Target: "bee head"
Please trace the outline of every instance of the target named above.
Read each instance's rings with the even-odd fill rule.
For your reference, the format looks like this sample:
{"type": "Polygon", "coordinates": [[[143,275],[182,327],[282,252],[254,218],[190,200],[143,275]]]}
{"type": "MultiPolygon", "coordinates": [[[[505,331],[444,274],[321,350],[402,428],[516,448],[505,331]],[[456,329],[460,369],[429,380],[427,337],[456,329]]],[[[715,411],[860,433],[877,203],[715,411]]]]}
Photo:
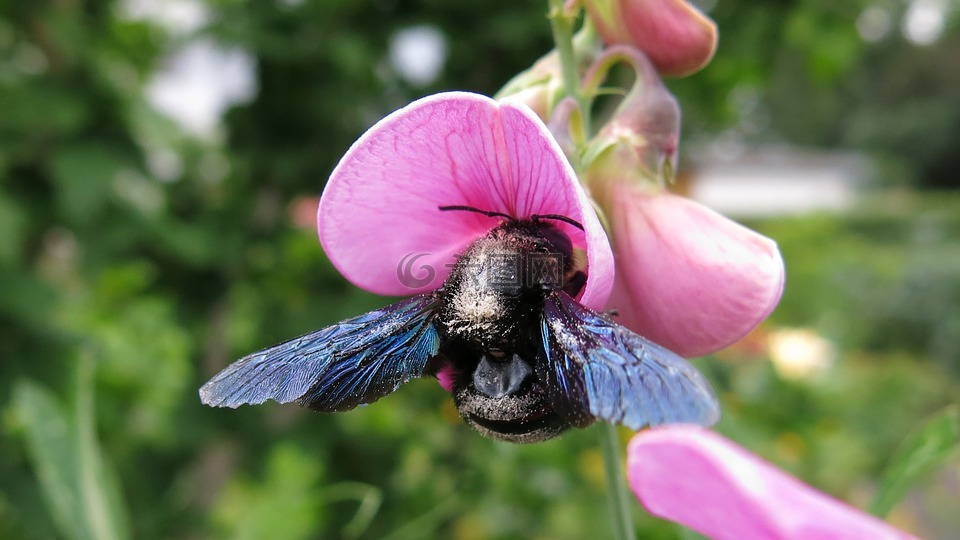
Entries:
{"type": "Polygon", "coordinates": [[[516,443],[534,443],[550,439],[569,429],[571,425],[560,417],[550,404],[546,391],[535,375],[530,365],[517,354],[508,355],[498,351],[483,356],[469,377],[459,377],[454,383],[453,394],[456,406],[464,420],[482,435],[493,439],[516,443]]]}

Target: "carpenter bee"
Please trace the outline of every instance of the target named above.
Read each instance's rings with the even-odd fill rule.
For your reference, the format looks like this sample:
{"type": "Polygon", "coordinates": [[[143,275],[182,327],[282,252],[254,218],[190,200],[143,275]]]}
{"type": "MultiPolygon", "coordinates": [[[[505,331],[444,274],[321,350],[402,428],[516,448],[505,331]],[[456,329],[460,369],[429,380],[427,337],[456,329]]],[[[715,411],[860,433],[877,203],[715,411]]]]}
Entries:
{"type": "Polygon", "coordinates": [[[421,294],[246,356],[224,369],[199,390],[203,404],[231,408],[274,400],[324,412],[345,411],[388,395],[413,377],[435,375],[443,369],[452,379],[452,395],[463,420],[486,437],[517,443],[545,441],[573,427],[585,427],[599,419],[637,429],[669,423],[715,424],[719,416],[718,403],[708,383],[686,360],[612,321],[611,316],[585,307],[575,299],[585,284],[585,274],[577,268],[570,238],[551,222],[559,219],[583,228],[566,216],[544,215],[522,220],[469,207],[451,206],[440,210],[474,211],[506,220],[472,243],[458,258],[441,289],[421,294]]]}

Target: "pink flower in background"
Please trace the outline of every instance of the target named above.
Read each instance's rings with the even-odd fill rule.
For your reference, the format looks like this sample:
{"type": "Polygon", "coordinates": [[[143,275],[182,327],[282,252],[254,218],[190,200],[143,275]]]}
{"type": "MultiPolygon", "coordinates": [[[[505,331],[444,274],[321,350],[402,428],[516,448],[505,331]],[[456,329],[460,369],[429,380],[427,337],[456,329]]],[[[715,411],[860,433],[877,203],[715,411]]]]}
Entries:
{"type": "Polygon", "coordinates": [[[614,290],[609,305],[620,312],[618,322],[685,357],[699,356],[725,348],[745,336],[771,313],[781,298],[785,276],[782,258],[775,242],[721,215],[697,202],[658,189],[651,192],[625,183],[615,183],[610,186],[611,198],[605,208],[612,233],[617,270],[614,290]]]}
{"type": "MultiPolygon", "coordinates": [[[[679,108],[648,59],[632,46],[611,47],[599,59],[595,69],[601,72],[614,60],[628,64],[636,73],[636,83],[594,141],[595,157],[585,173],[591,194],[606,215],[616,258],[616,284],[607,307],[619,311],[618,322],[651,340],[688,358],[721,350],[745,336],[770,314],[781,298],[784,282],[784,266],[776,243],[694,201],[671,194],[662,186],[673,177],[681,126],[679,108]]],[[[587,75],[590,80],[602,79],[592,72],[587,75]]]]}
{"type": "Polygon", "coordinates": [[[719,540],[765,539],[792,539],[805,540],[850,539],[877,540],[914,538],[878,519],[813,489],[718,435],[696,426],[675,425],[643,431],[634,436],[628,447],[627,471],[630,487],[639,500],[652,514],[681,524],[711,538],[719,540]]]}
{"type": "Polygon", "coordinates": [[[628,44],[639,48],[650,58],[661,74],[669,76],[685,76],[694,73],[709,63],[717,47],[718,34],[716,24],[685,0],[585,0],[584,5],[604,41],[609,44],[628,44]]]}
{"type": "Polygon", "coordinates": [[[287,208],[288,218],[293,226],[300,229],[313,229],[316,225],[316,212],[319,202],[319,197],[315,196],[298,196],[291,201],[287,208]]]}
{"type": "Polygon", "coordinates": [[[592,206],[560,148],[544,125],[528,107],[508,99],[499,103],[481,95],[455,92],[439,94],[421,99],[379,121],[352,146],[330,176],[318,210],[319,237],[330,260],[346,278],[361,288],[383,295],[408,295],[440,288],[458,254],[502,221],[472,212],[438,210],[442,206],[467,206],[523,220],[535,215],[559,214],[583,224],[584,231],[560,220],[555,223],[586,256],[587,281],[579,300],[586,306],[602,310],[613,284],[613,259],[609,243],[592,206]],[[413,263],[413,282],[399,278],[404,266],[413,263]]]}

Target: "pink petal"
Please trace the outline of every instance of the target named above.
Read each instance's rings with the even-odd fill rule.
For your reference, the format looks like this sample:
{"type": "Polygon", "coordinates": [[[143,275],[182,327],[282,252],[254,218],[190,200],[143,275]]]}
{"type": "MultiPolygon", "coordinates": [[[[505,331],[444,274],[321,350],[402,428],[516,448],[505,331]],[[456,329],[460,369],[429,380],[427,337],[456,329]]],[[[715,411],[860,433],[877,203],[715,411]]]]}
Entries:
{"type": "Polygon", "coordinates": [[[724,348],[745,336],[771,313],[781,297],[784,281],[784,265],[775,242],[734,222],[696,202],[664,192],[650,194],[622,183],[610,186],[613,196],[608,212],[612,226],[617,266],[616,283],[608,306],[619,311],[619,322],[659,344],[687,357],[703,355],[724,348]]]}
{"type": "Polygon", "coordinates": [[[813,489],[716,434],[696,426],[674,425],[640,432],[632,439],[628,448],[627,464],[629,484],[640,502],[654,515],[680,523],[702,534],[718,540],[765,539],[800,539],[807,540],[846,539],[876,540],[914,538],[875,518],[813,489]]]}
{"type": "Polygon", "coordinates": [[[387,116],[365,133],[349,150],[333,172],[322,195],[318,213],[318,234],[329,258],[347,279],[360,287],[383,295],[405,295],[437,289],[444,281],[458,253],[503,220],[463,211],[439,211],[438,206],[463,205],[504,213],[520,220],[536,214],[561,214],[584,224],[586,232],[559,221],[555,224],[569,235],[575,247],[585,250],[589,264],[589,279],[580,300],[590,307],[602,306],[612,288],[613,266],[611,250],[598,219],[568,162],[542,122],[526,106],[509,100],[499,103],[480,95],[456,92],[429,96],[387,116]]]}
{"type": "Polygon", "coordinates": [[[694,73],[709,63],[717,47],[718,34],[716,24],[685,0],[587,0],[585,4],[603,39],[609,44],[631,44],[644,51],[661,73],[668,76],[684,76],[694,73]]]}
{"type": "Polygon", "coordinates": [[[439,385],[447,391],[449,392],[453,392],[453,390],[456,374],[451,364],[444,364],[442,368],[438,371],[436,376],[438,380],[439,385]]]}

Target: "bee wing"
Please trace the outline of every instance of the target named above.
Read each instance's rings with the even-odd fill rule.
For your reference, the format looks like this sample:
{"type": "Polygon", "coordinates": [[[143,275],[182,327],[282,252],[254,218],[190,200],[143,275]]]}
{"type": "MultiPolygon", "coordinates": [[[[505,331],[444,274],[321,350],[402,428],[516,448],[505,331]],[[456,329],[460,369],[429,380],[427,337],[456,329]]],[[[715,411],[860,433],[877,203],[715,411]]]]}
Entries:
{"type": "Polygon", "coordinates": [[[719,419],[719,405],[706,379],[688,362],[674,353],[611,321],[606,317],[580,304],[563,291],[556,291],[546,298],[541,327],[544,354],[537,367],[538,376],[547,383],[554,409],[575,425],[584,426],[597,418],[636,429],[670,423],[693,423],[709,426],[719,419]]]}
{"type": "Polygon", "coordinates": [[[427,361],[437,353],[441,341],[432,320],[438,302],[434,294],[430,293],[413,297],[371,312],[347,320],[249,355],[231,364],[200,388],[200,398],[205,405],[235,408],[243,404],[259,404],[271,399],[283,403],[295,401],[303,407],[325,412],[350,410],[360,404],[372,402],[392,392],[404,382],[423,374],[427,361]]]}

